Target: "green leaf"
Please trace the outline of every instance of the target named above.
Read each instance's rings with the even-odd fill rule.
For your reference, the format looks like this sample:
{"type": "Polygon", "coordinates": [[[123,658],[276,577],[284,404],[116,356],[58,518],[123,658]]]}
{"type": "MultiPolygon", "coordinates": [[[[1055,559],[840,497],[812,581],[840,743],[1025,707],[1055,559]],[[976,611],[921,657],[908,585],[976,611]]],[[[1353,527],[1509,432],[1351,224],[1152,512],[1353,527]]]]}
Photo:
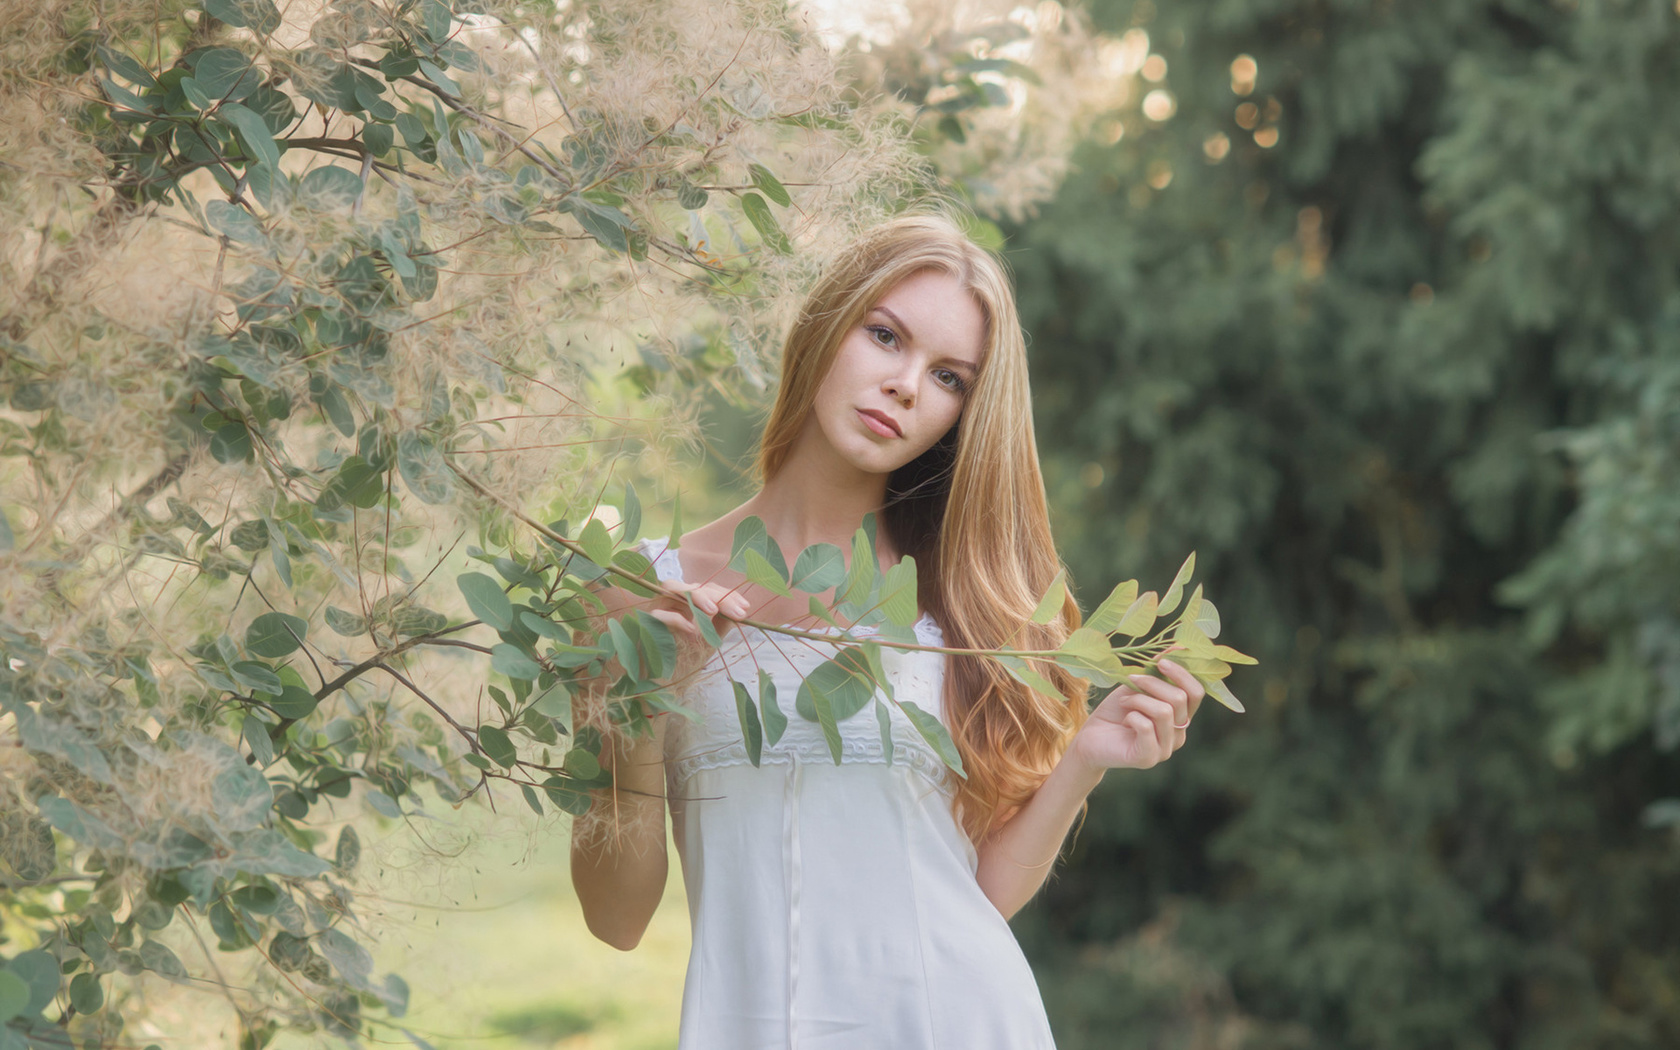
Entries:
{"type": "Polygon", "coordinates": [[[1246,710],[1243,705],[1222,680],[1212,680],[1203,682],[1208,695],[1213,696],[1216,700],[1229,709],[1237,713],[1242,713],[1246,710]]]}
{"type": "Polygon", "coordinates": [[[1194,622],[1209,639],[1217,638],[1222,628],[1220,617],[1217,609],[1210,599],[1201,598],[1194,622]]]}
{"type": "Polygon", "coordinates": [[[483,724],[478,727],[478,742],[485,755],[499,765],[505,768],[513,766],[517,759],[517,751],[508,734],[500,728],[487,724],[483,724]]]}
{"type": "Polygon", "coordinates": [[[641,678],[639,652],[634,641],[619,619],[608,620],[608,634],[620,664],[626,673],[633,679],[641,678]]]}
{"type": "Polygon", "coordinates": [[[600,776],[601,769],[597,755],[587,748],[580,746],[573,748],[564,756],[562,764],[567,773],[576,780],[591,781],[600,776]]]}
{"type": "Polygon", "coordinates": [[[805,677],[796,696],[796,711],[809,721],[819,721],[815,700],[819,691],[836,720],[843,721],[858,713],[874,695],[876,688],[867,657],[861,647],[851,646],[842,650],[833,658],[822,663],[805,677]]]}
{"type": "Polygon", "coordinates": [[[307,173],[298,184],[296,199],[300,205],[318,211],[348,210],[360,197],[364,188],[362,180],[354,172],[339,166],[329,164],[314,169],[307,173]]]}
{"type": "Polygon", "coordinates": [[[335,866],[342,872],[348,873],[354,870],[358,863],[362,853],[359,835],[353,826],[347,824],[341,829],[335,848],[335,866]]]}
{"type": "Polygon", "coordinates": [[[527,681],[536,679],[542,672],[541,666],[516,646],[506,643],[499,643],[492,648],[491,664],[493,669],[513,679],[527,681]]]}
{"type": "Polygon", "coordinates": [[[262,74],[254,68],[249,58],[236,49],[227,47],[213,47],[191,52],[184,57],[193,70],[193,79],[199,89],[214,102],[236,103],[248,96],[262,84],[262,74]]]}
{"type": "Polygon", "coordinates": [[[696,625],[707,645],[714,649],[721,646],[721,640],[717,632],[711,616],[699,608],[694,602],[691,595],[685,593],[684,598],[688,606],[693,621],[696,625]]]}
{"type": "Polygon", "coordinates": [[[551,776],[542,783],[544,790],[552,804],[562,811],[575,816],[587,813],[592,804],[592,800],[588,790],[577,786],[564,777],[551,776]]]}
{"type": "Polygon", "coordinates": [[[682,519],[681,491],[679,490],[673,500],[672,521],[670,529],[670,535],[667,541],[667,549],[674,550],[679,549],[684,527],[682,519]]]}
{"type": "Polygon", "coordinates": [[[735,697],[738,717],[749,759],[754,767],[760,766],[762,757],[763,731],[757,710],[745,685],[735,680],[732,684],[735,697]]]}
{"type": "Polygon", "coordinates": [[[703,189],[687,179],[681,179],[677,185],[677,198],[679,206],[689,211],[697,211],[705,207],[709,199],[709,194],[703,189]]]}
{"type": "Polygon", "coordinates": [[[799,703],[808,703],[812,711],[812,719],[820,724],[826,742],[836,765],[842,762],[842,743],[838,728],[832,701],[823,685],[813,682],[808,678],[801,686],[798,699],[799,703]]]}
{"type": "Polygon", "coordinates": [[[840,625],[830,610],[814,595],[809,598],[808,609],[812,616],[832,626],[839,627],[840,625]]]}
{"type": "Polygon", "coordinates": [[[258,222],[246,209],[220,200],[214,200],[205,205],[204,211],[205,219],[210,226],[234,241],[261,246],[268,245],[267,235],[258,222]]]}
{"type": "Polygon", "coordinates": [[[20,1012],[22,1016],[32,1016],[46,1009],[51,1003],[58,991],[60,983],[60,968],[57,958],[44,950],[36,949],[18,954],[7,964],[11,973],[22,980],[28,986],[28,999],[20,1012]]]}
{"type": "Polygon", "coordinates": [[[894,744],[892,730],[891,710],[883,700],[877,698],[874,703],[874,708],[885,761],[890,765],[894,756],[894,744]]]}
{"type": "Polygon", "coordinates": [[[435,43],[442,43],[448,39],[451,28],[452,15],[449,6],[442,0],[421,0],[420,7],[423,25],[426,35],[435,43]]]}
{"type": "Polygon", "coordinates": [[[261,35],[271,34],[281,23],[281,16],[272,0],[202,0],[201,6],[205,13],[232,26],[251,29],[261,35]]]}
{"type": "Polygon", "coordinates": [[[454,491],[453,476],[441,452],[429,435],[416,431],[407,431],[399,435],[397,446],[397,464],[400,473],[411,492],[424,502],[433,505],[447,503],[454,491]]]}
{"type": "Polygon", "coordinates": [[[1156,592],[1150,591],[1135,599],[1122,615],[1114,633],[1120,634],[1135,638],[1144,635],[1155,625],[1158,598],[1156,592]]]}
{"type": "Polygon", "coordinates": [[[789,254],[793,248],[763,198],[756,193],[748,192],[741,196],[742,209],[750,222],[759,233],[765,244],[781,254],[789,254]]]}
{"type": "Polygon", "coordinates": [[[298,720],[306,717],[315,710],[319,702],[315,696],[306,689],[293,685],[285,684],[278,698],[273,698],[268,701],[269,705],[280,717],[293,720],[298,720]]]}
{"type": "Polygon", "coordinates": [[[852,556],[841,598],[845,602],[855,605],[863,603],[874,588],[879,577],[879,568],[870,535],[862,527],[853,535],[852,556]]]}
{"type": "Polygon", "coordinates": [[[1082,627],[1072,633],[1059,649],[1058,664],[1076,675],[1090,680],[1100,686],[1110,686],[1118,683],[1126,674],[1124,665],[1112,650],[1107,635],[1087,627],[1082,627]]]}
{"type": "Polygon", "coordinates": [[[581,196],[573,195],[562,200],[561,208],[572,213],[584,230],[600,244],[612,251],[622,253],[630,251],[626,230],[633,225],[629,217],[617,208],[599,204],[581,196]]]}
{"type": "Polygon", "coordinates": [[[879,600],[880,607],[890,622],[902,627],[912,626],[919,616],[917,590],[917,569],[915,559],[907,555],[887,571],[882,582],[879,600]]]}
{"type": "Polygon", "coordinates": [[[234,763],[217,774],[211,782],[211,798],[213,809],[225,828],[248,830],[260,825],[273,802],[272,788],[260,769],[245,763],[242,759],[236,759],[234,763]]]}
{"type": "Polygon", "coordinates": [[[499,583],[487,575],[475,571],[458,575],[457,583],[470,609],[475,617],[499,631],[507,631],[513,628],[513,606],[499,583]]]}
{"type": "Polygon", "coordinates": [[[167,979],[174,981],[186,981],[189,975],[184,965],[170,948],[160,942],[148,940],[141,945],[137,953],[144,969],[152,971],[167,979]]]}
{"type": "Polygon", "coordinates": [[[42,714],[26,704],[7,705],[15,720],[19,740],[29,751],[52,755],[65,761],[85,776],[108,786],[114,783],[113,773],[104,754],[93,741],[74,726],[49,714],[42,714]]]}
{"type": "Polygon", "coordinates": [[[278,612],[269,612],[256,617],[248,627],[245,641],[247,650],[255,655],[268,658],[276,658],[286,656],[300,648],[307,633],[308,623],[301,618],[278,612]]]}
{"type": "Polygon", "coordinates": [[[935,716],[909,701],[902,701],[899,705],[923,739],[933,748],[947,767],[966,779],[966,775],[960,755],[946,728],[935,716]]]}
{"type": "Polygon", "coordinates": [[[219,426],[211,433],[210,450],[214,458],[223,463],[234,464],[245,462],[252,458],[254,451],[249,431],[243,421],[233,420],[219,426]]]}
{"type": "Polygon", "coordinates": [[[324,617],[329,627],[337,634],[348,637],[359,636],[367,631],[367,622],[364,617],[332,606],[326,606],[324,617]]]}
{"type": "Polygon", "coordinates": [[[629,621],[636,629],[638,643],[649,678],[660,678],[677,670],[677,642],[669,627],[661,621],[637,609],[629,621]]]}
{"type": "Polygon", "coordinates": [[[754,163],[749,168],[753,184],[769,199],[782,207],[791,205],[791,198],[784,186],[765,166],[754,163]]]}
{"type": "Polygon", "coordinates": [[[253,661],[241,661],[231,664],[229,671],[238,683],[258,692],[278,697],[282,695],[283,687],[278,675],[267,665],[253,661]]]}
{"type": "Polygon", "coordinates": [[[0,1025],[21,1014],[30,1000],[30,987],[22,978],[8,970],[0,970],[0,1025]]]}
{"type": "Polygon", "coordinates": [[[599,519],[591,518],[585,525],[578,542],[582,546],[587,557],[598,565],[603,566],[611,563],[614,545],[606,527],[599,519]]]}
{"type": "Polygon", "coordinates": [[[1136,598],[1138,590],[1137,580],[1127,580],[1117,585],[1091,615],[1084,625],[1105,635],[1114,633],[1124,613],[1136,598]]]}
{"type": "Polygon", "coordinates": [[[1213,647],[1214,656],[1229,664],[1254,665],[1258,664],[1258,660],[1231,647],[1223,645],[1213,647]]]}
{"type": "Polygon", "coordinates": [[[796,558],[790,581],[792,587],[811,593],[818,593],[837,586],[845,579],[846,571],[844,556],[840,548],[832,544],[820,543],[806,548],[796,558]]]}
{"type": "Polygon", "coordinates": [[[633,484],[626,482],[622,514],[622,526],[619,538],[621,544],[633,543],[640,534],[642,518],[642,507],[633,484]]]}
{"type": "Polygon", "coordinates": [[[1058,572],[1029,618],[1032,623],[1041,625],[1050,623],[1060,613],[1066,598],[1066,569],[1058,572]]]}
{"type": "Polygon", "coordinates": [[[181,79],[178,83],[178,87],[187,102],[195,109],[202,112],[208,110],[215,104],[211,98],[197,83],[195,78],[188,76],[181,79]]]}
{"type": "Polygon", "coordinates": [[[1023,658],[1007,656],[999,656],[998,661],[1013,677],[1041,695],[1056,698],[1062,695],[1054,683],[1034,669],[1023,658]]]}
{"type": "Polygon", "coordinates": [[[772,746],[779,742],[788,724],[788,720],[779,705],[777,697],[777,688],[772,677],[767,671],[760,669],[758,675],[759,704],[767,742],[772,746]]]}
{"type": "Polygon", "coordinates": [[[1177,607],[1185,586],[1191,578],[1195,569],[1196,553],[1192,551],[1181,566],[1169,587],[1161,599],[1157,611],[1157,616],[1169,616],[1177,607]]]}
{"type": "Polygon", "coordinates": [[[792,593],[783,578],[758,550],[748,549],[743,552],[741,557],[742,569],[750,581],[780,596],[792,598],[792,593]]]}
{"type": "Polygon", "coordinates": [[[394,144],[395,136],[392,126],[387,124],[369,123],[362,128],[362,142],[373,155],[383,157],[388,153],[394,144]]]}
{"type": "Polygon", "coordinates": [[[520,783],[520,788],[522,795],[527,804],[537,815],[542,816],[543,810],[539,796],[532,786],[528,784],[520,783]]]}
{"type": "Polygon", "coordinates": [[[784,556],[779,545],[769,535],[763,519],[750,515],[738,524],[733,534],[729,567],[743,573],[747,572],[744,556],[747,551],[754,551],[759,554],[781,580],[785,581],[788,577],[788,571],[784,556]]]}
{"type": "Polygon", "coordinates": [[[322,932],[317,941],[318,950],[348,983],[354,987],[366,986],[374,964],[370,952],[338,928],[332,928],[322,932]]]}

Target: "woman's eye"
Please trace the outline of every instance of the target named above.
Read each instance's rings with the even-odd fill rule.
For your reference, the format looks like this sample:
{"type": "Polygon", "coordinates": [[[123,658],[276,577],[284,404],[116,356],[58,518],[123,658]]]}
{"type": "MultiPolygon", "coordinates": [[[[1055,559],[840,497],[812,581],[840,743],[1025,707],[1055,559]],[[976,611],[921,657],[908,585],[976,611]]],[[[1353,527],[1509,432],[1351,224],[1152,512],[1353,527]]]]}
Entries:
{"type": "Polygon", "coordinates": [[[947,388],[960,393],[964,390],[966,385],[960,375],[949,369],[937,369],[934,374],[936,381],[947,388]]]}
{"type": "Polygon", "coordinates": [[[869,326],[868,329],[877,342],[884,346],[896,346],[896,333],[889,328],[878,326],[869,326]]]}

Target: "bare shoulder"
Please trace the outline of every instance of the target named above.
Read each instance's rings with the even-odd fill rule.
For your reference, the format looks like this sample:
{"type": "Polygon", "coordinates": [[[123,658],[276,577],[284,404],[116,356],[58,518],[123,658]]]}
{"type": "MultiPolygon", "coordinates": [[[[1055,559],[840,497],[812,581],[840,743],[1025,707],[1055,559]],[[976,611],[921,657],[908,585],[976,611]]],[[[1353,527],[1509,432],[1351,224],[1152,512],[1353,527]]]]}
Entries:
{"type": "Polygon", "coordinates": [[[685,533],[681,539],[681,557],[687,579],[693,584],[710,580],[726,569],[732,545],[735,526],[742,515],[738,509],[685,533]]]}

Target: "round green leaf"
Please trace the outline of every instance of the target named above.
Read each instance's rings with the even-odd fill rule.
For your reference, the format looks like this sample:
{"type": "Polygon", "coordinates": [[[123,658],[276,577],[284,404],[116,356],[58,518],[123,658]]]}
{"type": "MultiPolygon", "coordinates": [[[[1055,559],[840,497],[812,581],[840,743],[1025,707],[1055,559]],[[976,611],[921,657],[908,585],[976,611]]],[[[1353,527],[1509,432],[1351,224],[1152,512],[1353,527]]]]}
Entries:
{"type": "Polygon", "coordinates": [[[542,667],[516,646],[506,643],[500,643],[492,648],[492,668],[512,679],[530,681],[541,675],[542,667]]]}
{"type": "Polygon", "coordinates": [[[20,977],[8,970],[0,970],[0,1025],[23,1012],[30,999],[30,986],[20,977]]]}
{"type": "Polygon", "coordinates": [[[349,208],[360,196],[363,190],[362,180],[352,171],[335,165],[327,165],[310,171],[300,182],[297,193],[298,203],[315,210],[326,211],[349,208]]]}
{"type": "Polygon", "coordinates": [[[270,658],[283,657],[299,649],[307,633],[308,623],[301,618],[278,612],[268,612],[253,620],[246,632],[246,647],[254,655],[270,658]]]}
{"type": "Polygon", "coordinates": [[[71,1004],[79,1014],[91,1014],[100,1010],[104,1003],[103,989],[97,973],[85,972],[78,975],[71,980],[69,994],[71,1004]]]}

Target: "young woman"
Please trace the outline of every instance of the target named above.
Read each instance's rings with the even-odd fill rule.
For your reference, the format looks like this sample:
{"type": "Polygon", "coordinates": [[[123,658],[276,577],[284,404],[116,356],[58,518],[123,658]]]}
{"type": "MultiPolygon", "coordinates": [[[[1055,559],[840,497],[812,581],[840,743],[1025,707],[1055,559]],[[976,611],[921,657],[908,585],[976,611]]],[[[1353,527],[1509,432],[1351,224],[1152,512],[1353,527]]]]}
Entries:
{"type": "MultiPolygon", "coordinates": [[[[1027,621],[1058,570],[1033,434],[1024,345],[1011,288],[1001,265],[942,216],[900,217],[874,229],[831,261],[794,324],[785,346],[781,385],[760,449],[763,489],[731,513],[682,537],[680,551],[648,546],[660,579],[689,595],[723,633],[720,650],[693,653],[676,686],[700,722],[657,716],[653,734],[614,745],[616,834],[573,833],[573,878],[591,931],[626,951],[637,944],[665,888],[667,801],[694,925],[679,1044],[683,1049],[1032,1050],[1053,1044],[1035,981],[1006,922],[1041,886],[1075,817],[1107,768],[1150,768],[1180,747],[1204,690],[1172,661],[1112,692],[1087,718],[1084,682],[1051,669],[1059,695],[1038,695],[986,659],[914,652],[887,662],[897,696],[938,715],[956,742],[968,777],[953,776],[897,711],[890,762],[875,718],[866,709],[840,723],[844,761],[836,766],[818,725],[793,712],[798,685],[834,648],[740,625],[742,619],[819,628],[805,604],[758,589],[727,566],[736,525],[759,516],[790,562],[805,546],[828,541],[846,550],[866,513],[877,513],[881,568],[913,555],[924,614],[914,630],[922,645],[977,648],[1057,646],[1080,621],[1073,600],[1045,627],[1027,621]],[[756,693],[760,670],[771,676],[790,724],[754,768],[741,741],[732,678],[756,693]]],[[[650,611],[700,645],[685,605],[661,599],[650,611]]]]}

